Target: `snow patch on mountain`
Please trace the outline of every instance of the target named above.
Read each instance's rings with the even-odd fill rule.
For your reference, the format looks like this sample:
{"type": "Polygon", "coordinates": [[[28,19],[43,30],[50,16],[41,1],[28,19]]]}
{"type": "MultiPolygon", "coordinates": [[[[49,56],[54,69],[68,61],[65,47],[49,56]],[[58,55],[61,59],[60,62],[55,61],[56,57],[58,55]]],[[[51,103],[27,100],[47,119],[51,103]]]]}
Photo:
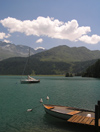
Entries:
{"type": "Polygon", "coordinates": [[[40,49],[44,50],[46,49],[42,47],[38,47],[33,50],[39,50],[40,49]]]}

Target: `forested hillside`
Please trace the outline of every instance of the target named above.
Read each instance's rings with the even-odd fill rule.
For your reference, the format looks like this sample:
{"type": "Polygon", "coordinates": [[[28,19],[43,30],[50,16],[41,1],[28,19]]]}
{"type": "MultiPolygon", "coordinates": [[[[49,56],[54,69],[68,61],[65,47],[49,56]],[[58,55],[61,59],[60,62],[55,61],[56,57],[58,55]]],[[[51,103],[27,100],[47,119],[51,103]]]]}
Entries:
{"type": "Polygon", "coordinates": [[[53,48],[49,50],[33,55],[28,58],[22,57],[15,57],[3,60],[4,61],[0,61],[0,75],[22,75],[24,67],[28,59],[27,68],[26,66],[25,70],[24,74],[45,75],[55,75],[53,74],[60,75],[64,75],[68,72],[69,73],[76,74],[84,72],[87,68],[96,62],[99,57],[100,59],[100,51],[91,51],[84,47],[75,48],[77,47],[75,47],[71,48],[67,46],[60,46],[53,48]]]}
{"type": "Polygon", "coordinates": [[[49,50],[36,54],[35,53],[35,58],[36,58],[42,61],[46,61],[61,62],[68,62],[66,63],[73,62],[79,62],[91,60],[98,59],[100,58],[100,51],[98,50],[92,51],[84,47],[71,47],[73,48],[64,45],[62,46],[55,47],[49,50]]]}
{"type": "MultiPolygon", "coordinates": [[[[27,64],[26,68],[24,72],[24,74],[28,75],[27,74],[43,75],[61,74],[65,74],[68,69],[70,68],[70,64],[63,62],[62,63],[58,62],[43,62],[34,58],[30,58],[28,63],[27,64]]],[[[27,61],[26,58],[19,58],[15,57],[17,58],[13,58],[1,61],[0,64],[0,74],[3,75],[22,75],[23,71],[24,68],[27,61]]]]}
{"type": "Polygon", "coordinates": [[[75,63],[77,62],[70,63],[62,62],[42,61],[39,60],[32,56],[32,58],[31,56],[28,62],[27,59],[29,58],[26,58],[16,57],[4,60],[0,62],[0,75],[22,75],[24,70],[24,76],[25,75],[29,74],[38,75],[55,75],[53,74],[58,75],[65,75],[67,72],[76,73],[74,74],[79,73],[85,71],[87,67],[93,64],[96,60],[83,62],[79,62],[75,63]],[[25,72],[24,69],[24,67],[25,68],[25,72]],[[26,64],[27,61],[27,66],[26,64]]]}
{"type": "Polygon", "coordinates": [[[82,76],[85,77],[91,77],[100,78],[100,58],[97,62],[96,60],[96,63],[92,65],[87,68],[86,72],[84,72],[82,76]]]}

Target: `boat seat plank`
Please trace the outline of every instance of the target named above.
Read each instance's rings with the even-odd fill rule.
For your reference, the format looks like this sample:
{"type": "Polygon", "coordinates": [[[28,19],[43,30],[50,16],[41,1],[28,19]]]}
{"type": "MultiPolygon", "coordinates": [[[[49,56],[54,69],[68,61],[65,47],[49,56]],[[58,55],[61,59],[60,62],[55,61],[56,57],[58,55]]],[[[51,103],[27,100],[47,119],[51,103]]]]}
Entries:
{"type": "Polygon", "coordinates": [[[73,111],[66,114],[73,115],[80,113],[82,111],[73,111]]]}
{"type": "Polygon", "coordinates": [[[53,109],[55,107],[49,106],[45,106],[45,108],[49,109],[53,109]]]}

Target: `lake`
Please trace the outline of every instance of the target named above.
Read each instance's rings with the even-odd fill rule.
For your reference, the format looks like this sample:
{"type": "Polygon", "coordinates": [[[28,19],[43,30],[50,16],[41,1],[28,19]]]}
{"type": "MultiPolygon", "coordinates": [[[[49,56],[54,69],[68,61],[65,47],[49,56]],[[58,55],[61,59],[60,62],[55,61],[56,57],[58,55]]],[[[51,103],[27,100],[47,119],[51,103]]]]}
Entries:
{"type": "Polygon", "coordinates": [[[100,100],[100,79],[91,78],[73,77],[69,77],[67,78],[59,76],[37,76],[34,78],[39,79],[40,79],[40,83],[34,84],[21,84],[20,82],[21,76],[0,76],[0,132],[53,132],[84,132],[88,132],[89,130],[93,131],[93,129],[76,125],[70,124],[69,124],[65,121],[58,119],[47,114],[45,112],[42,104],[39,102],[42,97],[44,105],[45,103],[57,105],[61,105],[74,107],[92,110],[94,110],[98,100],[100,100]],[[31,108],[34,110],[31,112],[27,112],[27,109],[29,109],[31,108]],[[47,95],[48,95],[50,99],[46,100],[47,95]]]}

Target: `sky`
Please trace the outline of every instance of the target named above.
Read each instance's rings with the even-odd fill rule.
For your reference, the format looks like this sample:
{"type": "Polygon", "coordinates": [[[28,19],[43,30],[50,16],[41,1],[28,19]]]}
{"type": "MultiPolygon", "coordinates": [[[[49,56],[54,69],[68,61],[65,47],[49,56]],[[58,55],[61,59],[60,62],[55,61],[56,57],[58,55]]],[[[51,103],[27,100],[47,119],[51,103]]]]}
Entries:
{"type": "Polygon", "coordinates": [[[35,49],[39,47],[43,48],[48,49],[59,46],[60,45],[65,45],[71,47],[80,47],[84,46],[89,49],[92,50],[100,50],[100,0],[0,0],[0,41],[11,43],[17,45],[24,45],[29,46],[35,49]]]}

